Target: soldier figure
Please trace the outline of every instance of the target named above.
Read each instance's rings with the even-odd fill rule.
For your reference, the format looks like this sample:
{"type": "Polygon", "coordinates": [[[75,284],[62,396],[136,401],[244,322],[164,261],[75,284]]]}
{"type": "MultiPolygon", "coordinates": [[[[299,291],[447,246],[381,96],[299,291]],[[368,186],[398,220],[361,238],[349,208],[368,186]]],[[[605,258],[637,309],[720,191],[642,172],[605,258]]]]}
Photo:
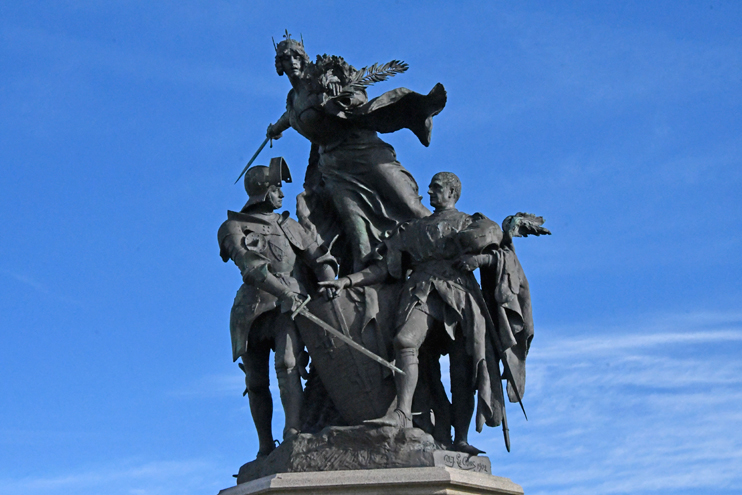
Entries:
{"type": "Polygon", "coordinates": [[[472,272],[478,267],[491,265],[495,258],[494,251],[464,255],[456,236],[472,224],[475,218],[456,209],[455,205],[460,196],[461,186],[459,179],[453,173],[441,172],[434,176],[429,187],[430,203],[435,209],[433,215],[401,224],[377,250],[380,260],[364,270],[336,280],[319,284],[337,291],[349,287],[365,286],[382,282],[390,276],[405,281],[398,307],[394,345],[397,364],[406,374],[396,374],[397,407],[386,416],[366,423],[384,426],[412,427],[412,402],[418,378],[418,351],[433,327],[442,325],[449,338],[452,405],[452,422],[454,429],[453,449],[475,455],[482,452],[468,443],[468,430],[474,411],[474,392],[479,391],[479,406],[477,412],[477,430],[481,432],[482,424],[496,426],[503,418],[503,394],[498,362],[489,334],[494,331],[481,290],[472,272]]]}
{"type": "Polygon", "coordinates": [[[283,206],[282,181],[291,182],[289,170],[283,158],[273,158],[269,166],[254,166],[246,172],[244,183],[249,199],[241,212],[228,211],[228,220],[221,225],[218,234],[221,258],[226,262],[231,258],[240,270],[244,283],[238,291],[231,311],[230,328],[234,361],[242,357],[240,366],[245,373],[246,391],[259,440],[258,457],[267,456],[275,447],[271,427],[273,406],[269,385],[269,365],[270,349],[275,351],[275,364],[281,399],[285,414],[284,440],[300,433],[303,392],[299,373],[307,363],[300,360],[306,356],[298,331],[288,314],[300,304],[299,294],[306,294],[307,281],[312,271],[318,280],[330,280],[335,279],[334,260],[318,242],[316,235],[311,234],[285,212],[279,215],[273,211],[283,206]]]}

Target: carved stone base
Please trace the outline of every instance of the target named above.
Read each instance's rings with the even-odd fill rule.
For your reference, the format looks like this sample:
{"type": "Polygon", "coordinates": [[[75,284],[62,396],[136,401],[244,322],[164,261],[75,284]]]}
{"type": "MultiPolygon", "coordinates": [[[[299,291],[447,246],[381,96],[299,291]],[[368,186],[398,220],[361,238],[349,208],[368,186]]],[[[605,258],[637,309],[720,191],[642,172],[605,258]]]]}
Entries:
{"type": "Polygon", "coordinates": [[[506,478],[442,467],[425,467],[423,468],[409,468],[298,473],[287,473],[268,476],[220,491],[218,495],[251,495],[255,494],[276,495],[421,495],[523,495],[523,488],[506,478]]]}
{"type": "Polygon", "coordinates": [[[442,467],[491,475],[490,459],[483,456],[473,456],[441,449],[431,436],[416,428],[405,428],[355,426],[351,427],[329,427],[316,434],[301,434],[283,443],[268,456],[245,464],[240,468],[236,483],[240,484],[279,473],[292,473],[324,471],[373,470],[397,468],[442,467]]]}

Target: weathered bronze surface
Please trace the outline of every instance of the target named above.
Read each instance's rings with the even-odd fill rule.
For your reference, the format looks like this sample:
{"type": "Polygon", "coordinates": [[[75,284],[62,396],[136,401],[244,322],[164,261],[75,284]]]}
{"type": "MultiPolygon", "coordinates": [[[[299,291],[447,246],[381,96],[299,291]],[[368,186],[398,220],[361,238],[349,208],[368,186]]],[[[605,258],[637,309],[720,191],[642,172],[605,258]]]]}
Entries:
{"type": "Polygon", "coordinates": [[[409,128],[426,147],[430,141],[433,117],[445,107],[447,93],[439,83],[425,96],[400,87],[369,101],[365,88],[407,70],[407,65],[397,60],[356,70],[340,57],[323,55],[311,62],[301,42],[287,35],[276,47],[276,70],[291,82],[286,111],[267,131],[266,139],[277,139],[290,127],[313,143],[302,192],[297,198],[297,223],[288,212],[274,213],[283,203],[282,182],[292,180],[284,159],[274,157],[269,167],[255,166],[245,171],[246,205],[238,212],[230,212],[218,235],[222,258],[236,263],[243,280],[232,309],[231,328],[233,356],[245,373],[246,389],[260,444],[257,459],[242,467],[238,483],[274,472],[433,466],[433,452],[458,452],[461,466],[484,465],[473,457],[484,452],[469,444],[468,429],[474,417],[477,430],[502,425],[506,448],[510,449],[504,396],[524,407],[525,363],[534,332],[528,283],[513,246],[513,238],[549,234],[540,217],[522,212],[504,219],[502,227],[481,213],[467,214],[454,208],[461,194],[461,183],[455,173],[435,173],[428,188],[433,214],[422,204],[415,178],[397,161],[395,151],[377,135],[409,128]],[[271,428],[273,405],[269,387],[268,362],[270,351],[275,351],[278,382],[285,419],[282,446],[276,450],[271,428]],[[443,386],[439,361],[442,354],[450,355],[451,402],[443,386]],[[327,329],[327,325],[368,351],[363,353],[327,329]],[[481,286],[472,272],[479,269],[481,286]]]}

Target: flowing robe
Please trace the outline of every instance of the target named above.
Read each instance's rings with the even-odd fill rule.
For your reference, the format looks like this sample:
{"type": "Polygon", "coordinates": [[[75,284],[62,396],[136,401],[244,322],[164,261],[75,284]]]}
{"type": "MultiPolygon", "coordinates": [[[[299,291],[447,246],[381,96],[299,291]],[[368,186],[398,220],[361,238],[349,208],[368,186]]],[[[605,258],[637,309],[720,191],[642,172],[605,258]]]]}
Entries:
{"type": "Polygon", "coordinates": [[[291,127],[313,143],[304,186],[305,190],[297,199],[297,215],[303,225],[317,231],[323,241],[328,242],[339,234],[340,240],[334,252],[341,260],[341,272],[345,273],[363,268],[368,263],[370,252],[401,222],[430,215],[430,211],[422,204],[417,184],[411,174],[397,161],[394,149],[378,137],[377,132],[392,132],[404,128],[410,128],[425,146],[429,144],[433,116],[445,106],[445,90],[439,84],[426,96],[400,87],[368,102],[365,91],[358,91],[352,97],[341,99],[329,99],[323,94],[312,94],[302,99],[296,98],[293,89],[287,100],[287,113],[291,127]]]}

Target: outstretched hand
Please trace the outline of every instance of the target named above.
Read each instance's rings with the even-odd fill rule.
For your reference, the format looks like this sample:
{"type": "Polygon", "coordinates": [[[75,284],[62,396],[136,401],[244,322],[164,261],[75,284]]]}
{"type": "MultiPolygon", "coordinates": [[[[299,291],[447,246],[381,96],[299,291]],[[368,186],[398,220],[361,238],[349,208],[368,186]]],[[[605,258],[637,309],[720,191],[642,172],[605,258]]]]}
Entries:
{"type": "Polygon", "coordinates": [[[326,295],[328,299],[332,299],[338,297],[339,293],[351,285],[351,281],[347,277],[343,277],[337,280],[323,281],[318,282],[319,286],[326,290],[326,295]]]}

